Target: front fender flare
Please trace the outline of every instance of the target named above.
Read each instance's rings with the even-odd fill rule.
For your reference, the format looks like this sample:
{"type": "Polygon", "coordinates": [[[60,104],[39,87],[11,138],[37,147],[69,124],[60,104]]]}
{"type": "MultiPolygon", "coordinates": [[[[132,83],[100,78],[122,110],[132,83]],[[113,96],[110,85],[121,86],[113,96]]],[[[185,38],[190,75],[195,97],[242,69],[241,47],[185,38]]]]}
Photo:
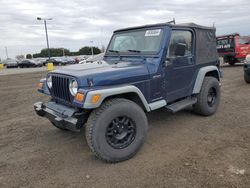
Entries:
{"type": "Polygon", "coordinates": [[[132,93],[136,93],[139,97],[146,110],[149,112],[151,110],[149,105],[141,91],[136,87],[132,85],[127,85],[129,86],[122,86],[105,89],[102,89],[90,91],[88,92],[83,106],[84,109],[91,109],[98,108],[106,98],[112,96],[121,94],[132,93]],[[101,97],[97,103],[93,104],[92,101],[93,96],[99,94],[101,97]]]}

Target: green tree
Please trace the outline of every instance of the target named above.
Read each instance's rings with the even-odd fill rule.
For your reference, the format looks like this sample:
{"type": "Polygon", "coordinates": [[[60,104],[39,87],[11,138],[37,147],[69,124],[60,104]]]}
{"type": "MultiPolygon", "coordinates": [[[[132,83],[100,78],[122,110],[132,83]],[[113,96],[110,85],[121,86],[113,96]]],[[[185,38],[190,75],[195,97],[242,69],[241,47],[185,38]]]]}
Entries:
{"type": "MultiPolygon", "coordinates": [[[[68,49],[62,48],[50,48],[50,56],[53,57],[59,57],[63,56],[63,51],[66,56],[70,55],[70,51],[68,49]]],[[[40,53],[40,56],[43,57],[48,57],[48,49],[46,48],[47,49],[42,49],[40,53]]]]}
{"type": "Polygon", "coordinates": [[[43,56],[39,53],[35,53],[37,54],[33,54],[33,58],[34,58],[45,57],[43,56]]]}
{"type": "MultiPolygon", "coordinates": [[[[92,47],[90,47],[86,46],[79,49],[79,55],[92,55],[92,48],[91,50],[92,47]]],[[[101,53],[101,50],[97,47],[93,47],[93,52],[93,54],[97,54],[101,53]]]]}
{"type": "Polygon", "coordinates": [[[27,54],[26,57],[26,59],[32,59],[32,55],[31,54],[27,54]]]}
{"type": "MultiPolygon", "coordinates": [[[[69,56],[86,55],[90,55],[92,54],[91,47],[86,46],[81,48],[80,47],[79,51],[75,52],[69,52],[71,51],[65,48],[50,48],[50,53],[51,57],[58,57],[63,56],[63,51],[65,55],[65,56],[69,56]]],[[[33,54],[33,58],[44,57],[48,57],[48,49],[46,48],[44,49],[42,49],[40,53],[33,54]]],[[[93,54],[97,54],[101,53],[101,50],[97,47],[93,47],[93,54]]]]}

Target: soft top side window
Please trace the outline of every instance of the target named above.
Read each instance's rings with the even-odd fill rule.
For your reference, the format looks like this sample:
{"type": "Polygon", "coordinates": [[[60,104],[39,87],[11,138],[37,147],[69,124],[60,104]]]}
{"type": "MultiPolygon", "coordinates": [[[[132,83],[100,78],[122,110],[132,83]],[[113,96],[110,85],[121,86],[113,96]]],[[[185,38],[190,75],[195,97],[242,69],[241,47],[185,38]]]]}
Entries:
{"type": "Polygon", "coordinates": [[[176,47],[178,43],[182,43],[186,45],[186,46],[185,56],[189,56],[192,55],[193,47],[193,40],[192,33],[191,31],[179,30],[173,30],[171,35],[170,42],[168,49],[168,53],[167,55],[168,57],[173,58],[175,57],[175,53],[176,47]]]}

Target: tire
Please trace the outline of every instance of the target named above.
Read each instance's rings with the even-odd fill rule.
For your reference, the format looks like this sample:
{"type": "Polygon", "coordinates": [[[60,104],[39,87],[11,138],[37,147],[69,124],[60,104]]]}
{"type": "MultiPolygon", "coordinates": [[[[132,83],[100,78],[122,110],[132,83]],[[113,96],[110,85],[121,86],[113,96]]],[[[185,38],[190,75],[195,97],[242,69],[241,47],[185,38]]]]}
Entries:
{"type": "Polygon", "coordinates": [[[220,102],[220,87],[219,82],[216,78],[212,77],[205,77],[203,81],[203,82],[200,93],[197,96],[197,103],[195,104],[193,109],[195,113],[205,116],[208,116],[214,114],[216,111],[220,102]]]}
{"type": "Polygon", "coordinates": [[[244,79],[246,83],[250,83],[250,75],[248,75],[248,74],[244,72],[244,79]]]}
{"type": "Polygon", "coordinates": [[[233,57],[232,57],[228,59],[228,64],[232,66],[234,66],[237,60],[233,57]]]}
{"type": "Polygon", "coordinates": [[[234,66],[235,64],[236,63],[231,61],[227,63],[229,63],[229,65],[234,66]]]}
{"type": "Polygon", "coordinates": [[[135,103],[129,100],[120,98],[115,98],[104,102],[101,107],[92,111],[86,124],[86,139],[89,146],[92,152],[100,159],[111,163],[120,162],[131,158],[139,151],[143,144],[146,137],[148,127],[148,123],[147,118],[142,108],[135,103]],[[119,132],[116,128],[120,126],[119,132]],[[120,129],[122,130],[120,133],[120,129]]]}

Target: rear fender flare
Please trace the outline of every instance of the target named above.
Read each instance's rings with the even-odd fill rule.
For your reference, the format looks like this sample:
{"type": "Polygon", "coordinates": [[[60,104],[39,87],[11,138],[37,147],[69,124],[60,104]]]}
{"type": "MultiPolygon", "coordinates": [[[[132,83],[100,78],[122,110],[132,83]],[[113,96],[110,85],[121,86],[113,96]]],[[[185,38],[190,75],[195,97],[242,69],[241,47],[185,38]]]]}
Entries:
{"type": "Polygon", "coordinates": [[[216,78],[218,78],[220,82],[220,74],[218,68],[219,67],[213,66],[206,66],[208,67],[204,67],[200,69],[197,75],[195,83],[193,90],[192,94],[193,93],[194,94],[198,94],[200,92],[203,82],[204,79],[207,73],[216,71],[216,78]]]}

